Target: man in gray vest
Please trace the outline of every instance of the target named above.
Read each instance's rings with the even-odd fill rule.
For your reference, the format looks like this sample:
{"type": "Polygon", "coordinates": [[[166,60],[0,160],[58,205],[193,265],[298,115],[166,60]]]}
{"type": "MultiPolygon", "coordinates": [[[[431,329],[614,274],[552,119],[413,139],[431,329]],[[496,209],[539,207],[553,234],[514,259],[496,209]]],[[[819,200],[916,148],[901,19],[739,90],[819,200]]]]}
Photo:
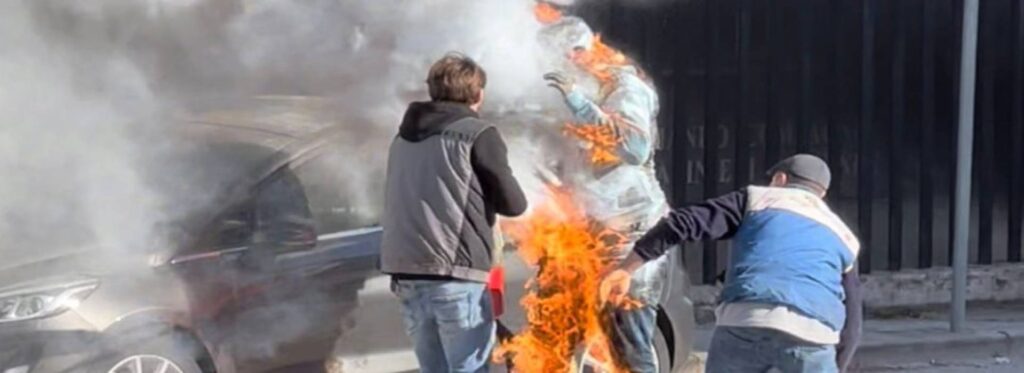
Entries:
{"type": "Polygon", "coordinates": [[[518,216],[527,209],[526,199],[508,164],[506,147],[497,129],[479,118],[477,113],[483,101],[487,74],[471,59],[458,54],[448,54],[432,66],[427,80],[431,101],[411,103],[391,147],[388,161],[380,268],[392,276],[392,291],[401,299],[407,333],[412,337],[421,372],[486,372],[494,340],[495,325],[490,297],[486,287],[494,250],[493,226],[497,215],[518,216]]]}

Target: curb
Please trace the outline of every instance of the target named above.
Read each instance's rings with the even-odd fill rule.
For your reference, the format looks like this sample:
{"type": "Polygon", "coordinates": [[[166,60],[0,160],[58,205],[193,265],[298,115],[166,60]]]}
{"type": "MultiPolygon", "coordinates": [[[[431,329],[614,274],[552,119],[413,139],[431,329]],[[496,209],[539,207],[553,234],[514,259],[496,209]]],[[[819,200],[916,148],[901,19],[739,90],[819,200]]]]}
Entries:
{"type": "Polygon", "coordinates": [[[693,351],[691,355],[686,363],[676,371],[680,373],[702,373],[705,371],[705,367],[707,356],[706,352],[701,352],[693,351]]]}
{"type": "Polygon", "coordinates": [[[997,356],[1010,356],[1024,345],[1024,329],[1001,331],[968,331],[966,335],[948,334],[943,335],[932,333],[922,334],[916,339],[907,338],[899,341],[875,341],[863,343],[858,349],[855,361],[855,370],[889,369],[894,364],[927,361],[947,361],[974,358],[989,358],[997,356]]]}
{"type": "MultiPolygon", "coordinates": [[[[925,269],[906,269],[894,272],[890,271],[876,271],[861,275],[862,289],[866,310],[879,310],[941,306],[948,307],[951,300],[952,269],[947,266],[925,269]]],[[[1015,302],[1024,301],[1024,264],[1018,263],[988,265],[973,265],[969,267],[968,278],[968,302],[1015,302]]],[[[690,288],[690,297],[698,314],[698,322],[713,322],[713,312],[718,303],[722,284],[702,285],[697,284],[690,288]]]]}

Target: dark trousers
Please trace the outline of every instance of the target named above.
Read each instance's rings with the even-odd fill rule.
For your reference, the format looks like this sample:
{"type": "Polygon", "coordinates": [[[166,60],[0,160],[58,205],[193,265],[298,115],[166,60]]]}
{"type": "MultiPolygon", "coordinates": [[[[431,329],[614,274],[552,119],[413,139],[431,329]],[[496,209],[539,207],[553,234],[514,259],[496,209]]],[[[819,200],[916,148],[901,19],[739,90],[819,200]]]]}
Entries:
{"type": "Polygon", "coordinates": [[[608,332],[613,348],[616,353],[616,359],[633,373],[657,373],[657,364],[653,348],[653,343],[656,330],[656,321],[657,313],[654,306],[644,306],[639,308],[630,310],[616,309],[610,310],[607,316],[611,318],[608,332]]]}

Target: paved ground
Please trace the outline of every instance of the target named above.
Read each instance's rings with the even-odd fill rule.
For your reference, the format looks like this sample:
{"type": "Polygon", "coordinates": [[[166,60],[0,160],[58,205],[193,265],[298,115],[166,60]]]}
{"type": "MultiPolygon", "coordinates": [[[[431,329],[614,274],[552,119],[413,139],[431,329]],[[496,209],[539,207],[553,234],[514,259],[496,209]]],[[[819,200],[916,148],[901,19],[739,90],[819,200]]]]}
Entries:
{"type": "MultiPolygon", "coordinates": [[[[857,357],[857,371],[868,372],[894,372],[898,371],[951,373],[958,372],[1024,372],[1024,303],[1009,304],[972,305],[968,310],[969,320],[967,331],[957,334],[949,332],[948,315],[944,309],[894,313],[875,315],[865,323],[862,345],[857,357]]],[[[699,329],[696,336],[696,350],[705,352],[712,332],[711,327],[705,326],[699,329]]]]}
{"type": "Polygon", "coordinates": [[[977,305],[969,307],[967,331],[954,334],[949,331],[948,314],[946,309],[941,308],[923,312],[913,312],[891,315],[891,318],[870,320],[865,326],[864,344],[858,362],[869,371],[988,372],[1024,372],[1024,304],[1003,304],[977,305]]]}
{"type": "MultiPolygon", "coordinates": [[[[944,310],[879,315],[866,321],[862,346],[857,359],[857,371],[870,372],[895,372],[899,371],[952,373],[961,372],[1024,372],[1024,304],[1014,304],[972,306],[969,310],[968,330],[957,335],[948,331],[948,318],[944,310]]],[[[415,356],[408,349],[391,352],[362,357],[356,365],[348,365],[344,372],[416,372],[415,356]]],[[[696,357],[693,364],[686,369],[686,373],[703,372],[703,360],[712,331],[711,327],[705,325],[695,332],[696,357]]],[[[499,366],[492,371],[503,372],[499,366]]]]}
{"type": "Polygon", "coordinates": [[[872,372],[924,372],[947,373],[978,373],[982,372],[1001,373],[1015,373],[1024,372],[1024,363],[1020,360],[1012,360],[997,358],[985,360],[976,360],[949,362],[933,362],[913,364],[894,365],[884,369],[880,369],[872,370],[872,372]]]}

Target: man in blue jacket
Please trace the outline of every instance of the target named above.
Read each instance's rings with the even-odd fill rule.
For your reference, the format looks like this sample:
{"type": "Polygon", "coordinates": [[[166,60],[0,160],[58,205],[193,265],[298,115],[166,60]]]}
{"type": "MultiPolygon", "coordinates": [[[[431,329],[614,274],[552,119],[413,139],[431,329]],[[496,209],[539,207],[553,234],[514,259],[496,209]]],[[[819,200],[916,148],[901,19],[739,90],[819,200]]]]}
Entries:
{"type": "Polygon", "coordinates": [[[851,361],[859,336],[862,315],[856,261],[860,247],[858,241],[848,228],[829,208],[823,200],[832,178],[827,164],[818,157],[802,154],[785,159],[770,170],[771,182],[769,187],[750,187],[672,211],[637,242],[631,254],[604,279],[601,288],[601,298],[617,303],[628,293],[631,273],[647,261],[661,257],[670,248],[684,241],[732,239],[731,259],[717,315],[717,325],[711,344],[707,365],[707,372],[762,373],[774,368],[786,372],[830,372],[845,371],[851,361]]]}

